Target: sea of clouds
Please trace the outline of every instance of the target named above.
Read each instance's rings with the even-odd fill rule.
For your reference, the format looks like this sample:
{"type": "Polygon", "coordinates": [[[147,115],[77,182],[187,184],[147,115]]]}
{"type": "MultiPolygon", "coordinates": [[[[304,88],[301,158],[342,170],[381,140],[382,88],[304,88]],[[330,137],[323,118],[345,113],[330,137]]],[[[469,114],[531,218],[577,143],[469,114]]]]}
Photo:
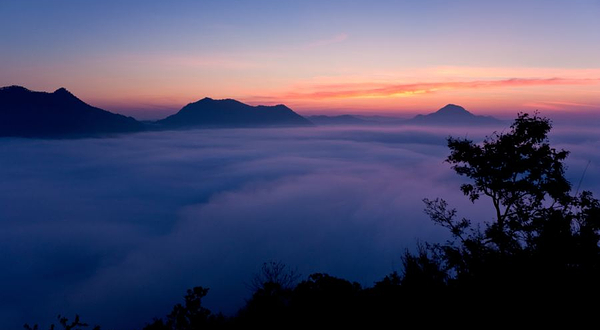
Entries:
{"type": "MultiPolygon", "coordinates": [[[[494,128],[338,127],[314,127],[291,129],[215,129],[144,133],[105,138],[63,140],[0,138],[0,328],[20,328],[24,322],[48,324],[60,313],[69,316],[79,313],[85,321],[113,329],[134,329],[168,313],[175,303],[181,302],[186,289],[199,285],[210,288],[204,304],[215,311],[233,314],[251,294],[248,284],[265,261],[282,261],[306,277],[313,272],[327,273],[369,286],[393,271],[401,271],[401,255],[406,248],[413,249],[418,241],[445,241],[448,232],[432,224],[423,211],[422,199],[442,197],[459,210],[459,215],[481,221],[492,220],[491,204],[485,198],[473,205],[458,190],[464,179],[456,175],[444,160],[448,153],[445,139],[449,136],[466,137],[479,141],[494,128]]],[[[576,190],[585,169],[581,187],[600,195],[600,132],[593,128],[556,126],[550,138],[555,147],[570,150],[567,175],[576,190]]]]}

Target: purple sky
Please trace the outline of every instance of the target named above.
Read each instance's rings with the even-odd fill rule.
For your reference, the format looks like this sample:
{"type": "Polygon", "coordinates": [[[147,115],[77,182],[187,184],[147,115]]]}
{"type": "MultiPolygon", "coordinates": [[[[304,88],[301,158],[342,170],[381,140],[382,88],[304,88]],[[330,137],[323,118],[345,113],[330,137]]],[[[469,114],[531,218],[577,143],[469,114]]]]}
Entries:
{"type": "Polygon", "coordinates": [[[600,107],[600,2],[596,0],[566,1],[303,1],[176,1],[40,1],[23,0],[0,2],[0,61],[0,85],[23,85],[31,89],[51,91],[63,86],[93,105],[144,119],[161,117],[203,97],[234,98],[253,104],[286,104],[301,113],[361,113],[396,114],[432,111],[448,103],[460,104],[478,113],[512,116],[517,111],[538,109],[573,113],[596,112],[600,107]]]}

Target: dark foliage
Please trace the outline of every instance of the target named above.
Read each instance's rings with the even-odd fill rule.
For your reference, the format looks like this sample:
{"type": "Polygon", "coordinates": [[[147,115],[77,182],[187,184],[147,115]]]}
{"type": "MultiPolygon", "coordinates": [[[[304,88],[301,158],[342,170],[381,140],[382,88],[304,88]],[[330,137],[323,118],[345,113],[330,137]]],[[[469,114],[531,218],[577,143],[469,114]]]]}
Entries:
{"type": "MultiPolygon", "coordinates": [[[[79,315],[75,315],[74,320],[69,322],[69,319],[63,316],[59,315],[57,316],[59,323],[60,329],[67,330],[83,330],[89,327],[88,323],[81,322],[79,315]]],[[[24,329],[29,330],[38,330],[39,326],[35,323],[32,327],[28,324],[24,324],[24,329]]],[[[51,324],[48,330],[59,330],[55,324],[51,324]]],[[[100,326],[94,326],[91,330],[100,330],[100,326]]]]}
{"type": "MultiPolygon", "coordinates": [[[[423,265],[436,263],[447,275],[446,285],[467,301],[478,293],[485,292],[501,310],[507,310],[507,306],[520,306],[523,302],[568,307],[600,293],[598,280],[600,275],[600,204],[589,191],[571,196],[570,184],[564,177],[564,161],[569,152],[550,148],[547,136],[552,126],[548,119],[520,114],[507,133],[496,134],[484,140],[482,144],[476,144],[469,140],[449,138],[448,143],[451,153],[447,159],[457,173],[471,179],[471,183],[463,184],[460,189],[473,203],[485,195],[491,202],[495,216],[493,222],[480,222],[475,226],[467,219],[457,219],[457,210],[449,208],[444,200],[425,200],[426,212],[434,222],[447,228],[453,236],[447,243],[428,246],[428,252],[432,257],[426,256],[418,262],[423,265]],[[508,305],[498,303],[511,299],[516,302],[508,305]]],[[[432,276],[434,270],[425,276],[432,276]]]]}
{"type": "Polygon", "coordinates": [[[202,306],[202,300],[208,292],[208,288],[198,287],[192,289],[188,289],[187,293],[184,297],[184,304],[176,304],[170,314],[167,315],[166,320],[161,319],[157,319],[143,328],[145,330],[176,330],[213,329],[223,328],[225,324],[225,318],[220,314],[215,315],[208,309],[202,306]]]}
{"type": "Polygon", "coordinates": [[[252,280],[250,287],[255,292],[265,288],[267,286],[273,286],[270,284],[275,284],[284,289],[292,289],[300,277],[297,270],[291,269],[281,261],[271,261],[263,263],[260,272],[256,274],[252,280]]]}

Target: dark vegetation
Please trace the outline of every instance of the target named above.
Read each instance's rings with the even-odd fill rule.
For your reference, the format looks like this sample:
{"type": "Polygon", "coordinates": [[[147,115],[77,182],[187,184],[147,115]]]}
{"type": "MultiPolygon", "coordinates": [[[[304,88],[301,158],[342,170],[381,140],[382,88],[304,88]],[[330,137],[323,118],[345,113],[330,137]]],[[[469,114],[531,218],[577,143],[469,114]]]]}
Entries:
{"type": "Polygon", "coordinates": [[[253,294],[236,316],[227,317],[213,313],[202,306],[202,299],[209,291],[199,286],[188,291],[183,304],[176,305],[168,315],[145,326],[145,330],[171,330],[235,328],[360,327],[378,328],[384,325],[417,324],[421,326],[460,325],[488,327],[496,325],[541,325],[559,321],[568,321],[570,325],[594,319],[600,291],[600,202],[587,191],[571,193],[571,186],[564,176],[564,162],[569,152],[551,148],[547,136],[552,126],[549,120],[536,115],[520,114],[507,133],[494,134],[478,144],[466,139],[448,138],[450,154],[446,160],[458,174],[469,180],[459,188],[471,202],[489,202],[495,218],[490,222],[457,218],[457,212],[442,199],[425,200],[425,211],[435,223],[448,229],[451,235],[447,243],[420,243],[414,251],[406,251],[402,257],[403,273],[393,273],[366,289],[358,284],[325,274],[313,274],[300,282],[297,273],[279,262],[267,263],[251,283],[253,294]]]}

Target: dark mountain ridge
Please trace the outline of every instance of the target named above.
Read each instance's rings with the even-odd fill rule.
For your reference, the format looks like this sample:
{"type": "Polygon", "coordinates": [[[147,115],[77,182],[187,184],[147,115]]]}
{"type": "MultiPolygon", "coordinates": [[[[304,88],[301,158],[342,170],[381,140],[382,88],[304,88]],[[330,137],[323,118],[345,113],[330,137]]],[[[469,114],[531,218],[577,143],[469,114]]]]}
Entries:
{"type": "Polygon", "coordinates": [[[409,119],[404,119],[395,117],[375,116],[353,115],[344,115],[328,116],[324,115],[312,116],[306,117],[317,125],[383,125],[387,126],[408,125],[431,125],[442,126],[447,125],[451,126],[464,125],[487,125],[502,124],[502,121],[490,116],[481,116],[473,114],[462,107],[454,104],[449,104],[434,112],[426,115],[421,114],[409,119]]]}
{"type": "Polygon", "coordinates": [[[188,104],[175,114],[154,122],[141,122],[132,118],[94,107],[82,101],[64,88],[60,88],[51,93],[33,91],[20,86],[0,87],[0,136],[55,138],[72,137],[82,137],[153,130],[220,127],[268,127],[311,126],[311,122],[284,105],[268,106],[251,106],[232,99],[218,100],[207,98],[188,104]]]}
{"type": "Polygon", "coordinates": [[[175,114],[156,122],[159,128],[173,129],[199,127],[258,127],[281,126],[311,126],[312,123],[283,104],[272,106],[251,106],[232,99],[215,100],[207,97],[196,102],[188,104],[175,114]]]}
{"type": "Polygon", "coordinates": [[[333,116],[323,115],[314,115],[305,117],[313,123],[317,125],[370,125],[377,124],[370,121],[361,119],[355,116],[345,114],[347,115],[337,115],[333,116]]]}
{"type": "Polygon", "coordinates": [[[19,86],[0,87],[0,136],[37,137],[61,137],[86,136],[102,134],[134,132],[143,130],[144,126],[133,118],[109,112],[89,105],[76,97],[64,88],[58,89],[52,93],[32,91],[19,86]]]}
{"type": "Polygon", "coordinates": [[[475,124],[480,125],[499,124],[503,122],[493,117],[474,115],[461,106],[453,104],[448,104],[435,112],[424,115],[418,115],[406,121],[407,124],[434,125],[468,125],[475,124]]]}
{"type": "Polygon", "coordinates": [[[449,104],[435,112],[425,115],[418,115],[411,119],[405,120],[393,118],[385,120],[371,120],[350,115],[326,116],[312,116],[305,118],[283,104],[272,106],[251,106],[233,99],[216,100],[208,97],[184,106],[180,111],[161,120],[150,122],[140,122],[131,117],[127,117],[94,107],[82,101],[64,88],[60,88],[51,93],[34,91],[18,86],[0,87],[0,136],[35,137],[65,137],[92,136],[119,133],[137,132],[147,130],[160,130],[202,128],[251,127],[283,127],[323,125],[477,125],[499,124],[503,122],[492,117],[474,115],[459,105],[449,104]]]}

